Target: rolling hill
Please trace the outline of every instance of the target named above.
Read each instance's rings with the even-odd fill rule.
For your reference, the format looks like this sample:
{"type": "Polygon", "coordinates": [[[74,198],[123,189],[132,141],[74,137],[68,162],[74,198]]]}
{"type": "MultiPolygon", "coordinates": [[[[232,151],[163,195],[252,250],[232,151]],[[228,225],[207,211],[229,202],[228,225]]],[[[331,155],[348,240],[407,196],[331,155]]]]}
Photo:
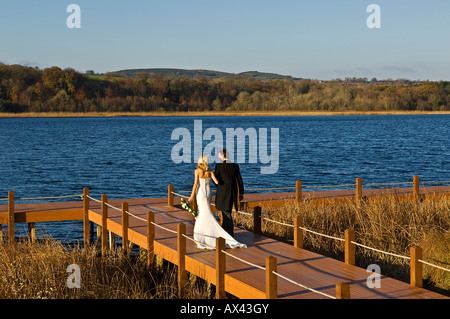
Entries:
{"type": "Polygon", "coordinates": [[[143,73],[152,74],[160,74],[176,78],[179,78],[183,77],[191,79],[197,79],[203,77],[209,79],[223,78],[242,77],[247,77],[255,79],[265,80],[286,79],[295,79],[290,76],[281,75],[273,73],[267,73],[255,71],[250,71],[239,73],[231,73],[209,70],[190,70],[184,69],[162,68],[147,68],[145,69],[129,69],[111,72],[106,73],[105,75],[113,76],[118,77],[134,77],[139,74],[143,73]]]}

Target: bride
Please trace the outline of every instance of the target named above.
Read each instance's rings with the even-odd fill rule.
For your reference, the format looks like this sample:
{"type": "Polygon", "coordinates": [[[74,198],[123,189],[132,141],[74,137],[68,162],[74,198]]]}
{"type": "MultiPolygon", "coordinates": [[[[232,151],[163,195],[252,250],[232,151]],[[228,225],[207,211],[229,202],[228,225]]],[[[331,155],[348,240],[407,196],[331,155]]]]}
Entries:
{"type": "Polygon", "coordinates": [[[194,238],[197,242],[197,247],[201,249],[211,249],[215,248],[217,238],[221,237],[225,239],[227,248],[246,248],[246,245],[238,242],[221,227],[214,216],[211,209],[211,190],[210,186],[211,178],[215,184],[219,183],[212,170],[208,168],[208,159],[206,155],[202,155],[198,161],[197,169],[195,171],[195,180],[190,198],[189,197],[188,202],[192,202],[195,195],[197,200],[198,214],[194,228],[194,238]]]}

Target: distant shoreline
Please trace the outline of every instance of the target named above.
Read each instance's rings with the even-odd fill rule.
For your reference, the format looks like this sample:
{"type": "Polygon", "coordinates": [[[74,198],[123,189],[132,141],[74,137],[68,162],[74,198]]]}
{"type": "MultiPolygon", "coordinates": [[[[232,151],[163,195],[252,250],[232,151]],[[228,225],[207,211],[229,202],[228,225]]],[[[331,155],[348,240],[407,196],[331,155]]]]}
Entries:
{"type": "Polygon", "coordinates": [[[435,115],[450,114],[450,111],[275,111],[254,111],[250,112],[246,111],[224,111],[220,112],[208,111],[199,112],[194,112],[73,112],[42,112],[6,113],[0,113],[0,118],[52,118],[75,117],[153,117],[182,116],[187,117],[210,116],[214,117],[215,116],[318,116],[349,115],[435,115]]]}

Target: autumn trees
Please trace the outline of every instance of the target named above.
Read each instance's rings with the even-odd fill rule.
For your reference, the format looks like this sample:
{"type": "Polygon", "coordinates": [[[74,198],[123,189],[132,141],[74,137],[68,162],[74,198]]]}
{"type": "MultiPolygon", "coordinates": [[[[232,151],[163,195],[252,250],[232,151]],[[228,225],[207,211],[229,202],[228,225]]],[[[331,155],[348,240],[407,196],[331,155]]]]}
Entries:
{"type": "Polygon", "coordinates": [[[326,81],[288,79],[265,81],[244,76],[237,76],[233,78],[222,78],[208,79],[204,77],[196,79],[180,77],[172,77],[142,73],[134,77],[114,77],[107,75],[83,74],[69,68],[63,70],[57,67],[52,67],[42,70],[25,66],[0,64],[0,112],[109,112],[206,111],[263,111],[296,110],[313,111],[317,110],[334,111],[354,110],[371,111],[398,110],[450,110],[450,82],[444,81],[437,82],[383,81],[351,78],[353,79],[326,81]]]}

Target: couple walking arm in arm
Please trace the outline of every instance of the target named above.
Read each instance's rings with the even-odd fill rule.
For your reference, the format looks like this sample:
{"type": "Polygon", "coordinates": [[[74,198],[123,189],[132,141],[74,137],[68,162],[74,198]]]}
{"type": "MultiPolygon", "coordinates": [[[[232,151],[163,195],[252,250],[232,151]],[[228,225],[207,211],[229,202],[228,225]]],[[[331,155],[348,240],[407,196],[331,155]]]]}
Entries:
{"type": "Polygon", "coordinates": [[[232,216],[233,205],[238,211],[238,194],[242,198],[244,192],[243,183],[238,164],[231,163],[227,162],[226,153],[225,149],[218,155],[222,162],[217,164],[214,172],[208,168],[208,161],[206,156],[201,156],[198,162],[197,168],[195,172],[195,181],[189,201],[193,201],[194,195],[197,199],[198,213],[194,228],[194,238],[197,242],[197,248],[208,248],[215,247],[215,242],[216,238],[221,237],[226,240],[226,246],[230,248],[246,248],[246,245],[238,242],[234,239],[234,224],[232,216]],[[217,210],[222,211],[222,227],[216,220],[211,210],[211,193],[210,186],[211,178],[217,187],[215,203],[217,210]]]}

